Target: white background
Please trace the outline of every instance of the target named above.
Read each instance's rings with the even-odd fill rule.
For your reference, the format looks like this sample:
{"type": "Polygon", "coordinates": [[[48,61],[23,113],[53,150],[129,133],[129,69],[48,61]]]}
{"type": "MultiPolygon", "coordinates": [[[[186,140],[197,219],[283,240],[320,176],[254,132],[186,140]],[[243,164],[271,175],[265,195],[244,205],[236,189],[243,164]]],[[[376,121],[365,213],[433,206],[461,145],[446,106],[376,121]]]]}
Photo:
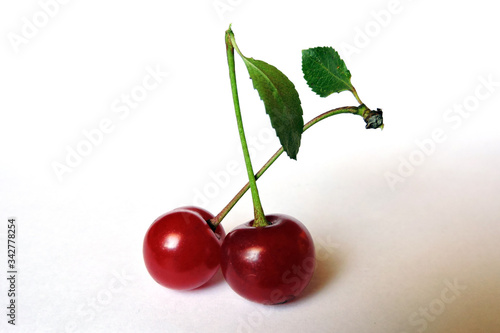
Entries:
{"type": "MultiPolygon", "coordinates": [[[[284,2],[256,0],[136,1],[4,1],[0,6],[0,244],[0,267],[6,273],[6,233],[8,216],[18,219],[18,309],[15,329],[7,324],[7,280],[0,276],[0,331],[41,332],[494,332],[500,331],[500,227],[499,188],[500,60],[498,11],[492,1],[310,1],[284,2]],[[154,218],[178,206],[198,204],[216,214],[246,181],[232,104],[223,37],[230,21],[243,54],[274,64],[294,82],[301,98],[306,121],[327,109],[357,103],[349,91],[322,99],[309,90],[301,74],[301,49],[318,46],[336,47],[352,74],[352,81],[365,105],[384,110],[385,130],[365,130],[363,119],[345,114],[324,121],[304,134],[297,162],[282,156],[259,182],[264,211],[292,215],[308,226],[318,249],[318,268],[303,296],[290,304],[267,307],[245,301],[232,291],[219,274],[204,288],[187,292],[171,291],[155,283],[146,272],[142,258],[142,238],[154,218]],[[67,164],[68,151],[85,145],[85,132],[96,130],[104,119],[112,125],[89,153],[58,177],[54,163],[67,164]],[[121,97],[139,89],[149,69],[169,74],[133,108],[125,110],[121,97]],[[228,166],[236,163],[238,172],[224,178],[228,166]]],[[[241,61],[237,58],[237,73],[245,125],[255,153],[252,158],[256,169],[278,148],[278,139],[266,136],[271,125],[241,61]]],[[[227,231],[252,218],[251,198],[247,194],[223,222],[227,231]]]]}

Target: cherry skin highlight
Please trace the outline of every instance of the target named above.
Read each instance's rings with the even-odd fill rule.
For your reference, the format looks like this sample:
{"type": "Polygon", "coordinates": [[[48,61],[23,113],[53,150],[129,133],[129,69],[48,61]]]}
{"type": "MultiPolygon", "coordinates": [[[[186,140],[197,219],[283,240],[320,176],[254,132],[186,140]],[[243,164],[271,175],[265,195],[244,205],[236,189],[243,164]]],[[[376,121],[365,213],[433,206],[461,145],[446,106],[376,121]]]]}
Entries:
{"type": "MultiPolygon", "coordinates": [[[[202,208],[194,206],[185,206],[174,209],[174,211],[179,210],[189,210],[194,212],[200,214],[202,218],[206,221],[207,221],[214,218],[214,215],[202,208]]],[[[218,224],[215,231],[216,236],[218,237],[221,243],[223,243],[222,242],[226,235],[225,231],[222,225],[223,224],[218,224]]]]}
{"type": "Polygon", "coordinates": [[[208,212],[198,207],[182,207],[169,212],[161,216],[154,221],[146,233],[143,244],[143,255],[146,268],[155,281],[161,285],[171,289],[182,290],[194,289],[203,285],[213,277],[219,268],[221,243],[225,235],[224,230],[220,224],[214,233],[210,228],[206,221],[214,216],[208,212]]]}
{"type": "Polygon", "coordinates": [[[304,225],[299,221],[288,215],[267,215],[266,220],[272,224],[262,227],[252,227],[253,220],[239,226],[227,234],[221,249],[221,268],[225,279],[232,289],[241,296],[251,301],[264,304],[281,304],[295,299],[305,288],[311,280],[315,267],[315,255],[314,244],[310,234],[304,225]]]}

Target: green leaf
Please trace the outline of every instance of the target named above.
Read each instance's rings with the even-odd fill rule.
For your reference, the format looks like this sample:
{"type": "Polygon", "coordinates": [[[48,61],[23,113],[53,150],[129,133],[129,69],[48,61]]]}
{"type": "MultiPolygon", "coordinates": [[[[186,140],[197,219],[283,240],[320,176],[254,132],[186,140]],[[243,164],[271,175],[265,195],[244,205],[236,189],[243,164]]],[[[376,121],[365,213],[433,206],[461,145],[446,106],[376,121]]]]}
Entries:
{"type": "Polygon", "coordinates": [[[348,90],[354,93],[356,92],[350,81],[351,75],[344,62],[333,48],[329,47],[316,47],[302,51],[302,69],[305,79],[312,90],[321,97],[326,97],[333,93],[338,93],[342,91],[348,90]]]}
{"type": "Polygon", "coordinates": [[[275,67],[265,62],[251,58],[246,58],[240,54],[247,68],[254,87],[258,92],[261,99],[264,103],[266,111],[270,118],[272,127],[274,128],[284,150],[290,158],[295,159],[299,150],[304,123],[302,117],[303,113],[299,96],[292,82],[280,71],[275,67]]]}

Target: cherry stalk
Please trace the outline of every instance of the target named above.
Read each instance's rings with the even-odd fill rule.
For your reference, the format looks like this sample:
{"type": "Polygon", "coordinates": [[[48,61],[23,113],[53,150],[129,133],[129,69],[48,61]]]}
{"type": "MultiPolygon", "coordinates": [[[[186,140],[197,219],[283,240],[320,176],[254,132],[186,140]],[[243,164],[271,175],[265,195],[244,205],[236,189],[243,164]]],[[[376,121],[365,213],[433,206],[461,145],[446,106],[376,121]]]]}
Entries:
{"type": "MultiPolygon", "coordinates": [[[[282,112],[293,112],[287,124],[295,126],[292,134],[276,129],[283,148],[291,158],[295,158],[300,140],[303,123],[300,103],[293,105],[299,99],[297,94],[282,99],[274,100],[275,96],[269,97],[268,91],[261,92],[263,80],[267,88],[279,93],[275,85],[283,85],[276,78],[283,80],[284,75],[276,69],[262,62],[245,58],[237,48],[231,29],[226,32],[227,57],[229,68],[232,92],[240,139],[245,160],[254,207],[254,219],[237,227],[227,234],[221,246],[220,267],[225,280],[236,293],[251,301],[264,304],[281,304],[294,300],[304,290],[311,280],[315,267],[315,256],[314,243],[308,230],[301,222],[290,216],[282,214],[264,215],[258,191],[244,132],[238,96],[235,71],[234,50],[242,57],[247,66],[252,80],[262,80],[254,84],[266,106],[266,110],[272,119],[283,125],[282,112]],[[299,137],[296,136],[297,125],[301,125],[298,129],[299,137]],[[256,74],[262,77],[251,77],[256,74]],[[273,106],[269,113],[269,105],[273,106]],[[297,107],[290,111],[290,107],[297,107]]],[[[294,87],[289,81],[285,81],[283,86],[294,87]]]]}
{"type": "MultiPolygon", "coordinates": [[[[232,208],[253,184],[274,162],[285,151],[291,159],[296,159],[301,134],[318,122],[333,115],[347,113],[363,116],[367,128],[383,128],[382,109],[370,110],[361,100],[356,90],[350,81],[351,75],[345,64],[338,54],[334,49],[326,47],[320,47],[304,50],[302,60],[304,76],[308,84],[314,92],[323,97],[346,90],[352,93],[360,105],[358,107],[348,106],[330,110],[316,117],[304,125],[300,125],[298,132],[296,126],[298,121],[288,123],[285,127],[294,126],[293,132],[299,137],[299,141],[290,141],[291,136],[287,137],[287,133],[283,133],[283,123],[279,132],[273,120],[278,122],[284,120],[274,110],[281,107],[293,109],[291,113],[286,110],[286,119],[299,116],[301,120],[302,111],[300,105],[300,100],[297,94],[295,101],[293,97],[296,93],[292,82],[283,85],[283,81],[289,81],[282,73],[272,66],[260,61],[245,57],[238,48],[230,25],[226,33],[226,44],[228,60],[230,67],[230,75],[235,107],[240,113],[236,85],[234,59],[234,50],[238,53],[244,61],[254,85],[257,90],[265,85],[264,91],[258,92],[266,107],[266,112],[271,118],[271,122],[282,144],[280,148],[254,176],[251,165],[247,169],[249,173],[249,181],[221,211],[217,216],[207,222],[213,231],[217,227],[232,208]],[[273,90],[273,94],[279,95],[279,101],[275,101],[265,94],[271,85],[273,90]],[[264,76],[271,79],[263,83],[255,82],[258,76],[264,76]],[[283,102],[288,105],[278,105],[273,103],[279,103],[283,102]],[[288,95],[293,96],[287,100],[288,95]]],[[[258,214],[261,209],[260,200],[253,200],[258,214]]],[[[252,198],[256,197],[254,192],[252,188],[252,198]]]]}
{"type": "MultiPolygon", "coordinates": [[[[362,116],[366,123],[366,129],[377,128],[383,128],[382,112],[380,109],[373,111],[368,108],[362,103],[359,107],[352,106],[348,106],[336,108],[323,113],[312,119],[304,125],[303,132],[310,128],[321,121],[332,116],[340,114],[350,114],[362,116]]],[[[220,212],[212,219],[207,222],[212,226],[212,230],[218,226],[229,212],[250,188],[250,183],[248,182],[220,212]]],[[[255,180],[259,179],[267,170],[281,155],[284,151],[283,147],[280,147],[254,176],[255,180]]]]}
{"type": "MultiPolygon", "coordinates": [[[[229,72],[232,94],[240,139],[249,180],[249,186],[251,190],[254,209],[254,221],[253,226],[257,227],[260,226],[265,226],[269,224],[266,219],[263,210],[259,195],[255,177],[250,157],[243,126],[236,81],[234,52],[235,48],[234,37],[229,30],[226,34],[227,59],[229,67],[229,72]]],[[[215,227],[217,225],[212,222],[215,227]]]]}

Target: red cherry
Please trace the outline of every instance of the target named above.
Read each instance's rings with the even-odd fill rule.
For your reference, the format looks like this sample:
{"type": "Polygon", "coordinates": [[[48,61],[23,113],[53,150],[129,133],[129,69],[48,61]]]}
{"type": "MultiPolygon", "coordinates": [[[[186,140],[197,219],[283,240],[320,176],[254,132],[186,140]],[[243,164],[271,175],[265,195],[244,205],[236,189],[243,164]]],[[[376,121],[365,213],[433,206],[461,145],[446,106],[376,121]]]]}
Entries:
{"type": "MultiPolygon", "coordinates": [[[[174,209],[174,211],[179,210],[190,210],[197,213],[201,215],[204,220],[207,221],[214,218],[214,215],[202,208],[194,206],[185,206],[174,209]]],[[[218,237],[221,243],[224,239],[226,235],[225,231],[221,223],[216,228],[215,233],[218,237]]]]}
{"type": "Polygon", "coordinates": [[[164,286],[172,289],[183,290],[193,289],[201,286],[210,280],[219,269],[221,240],[225,233],[222,227],[219,231],[219,236],[211,230],[206,220],[213,218],[212,214],[200,208],[194,207],[189,207],[185,209],[176,209],[161,216],[152,223],[145,236],[143,246],[143,254],[146,268],[155,281],[164,286]]]}
{"type": "Polygon", "coordinates": [[[252,301],[265,304],[280,304],[292,300],[300,294],[308,284],[312,277],[315,266],[315,255],[314,244],[310,234],[304,225],[292,217],[284,215],[270,215],[265,218],[272,224],[262,227],[252,227],[253,220],[239,226],[227,234],[221,249],[221,267],[224,277],[232,289],[241,296],[252,301]]]}

